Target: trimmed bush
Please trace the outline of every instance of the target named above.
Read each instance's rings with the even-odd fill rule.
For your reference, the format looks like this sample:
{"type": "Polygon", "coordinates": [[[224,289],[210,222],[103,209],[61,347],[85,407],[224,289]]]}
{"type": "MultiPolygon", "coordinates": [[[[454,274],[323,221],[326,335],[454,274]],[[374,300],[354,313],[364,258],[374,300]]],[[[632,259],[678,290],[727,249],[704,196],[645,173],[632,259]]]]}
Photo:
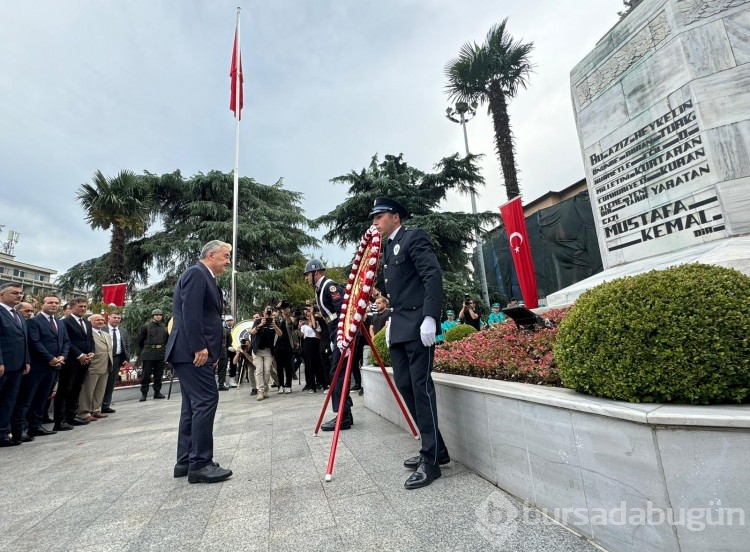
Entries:
{"type": "Polygon", "coordinates": [[[554,349],[554,357],[565,386],[593,395],[634,402],[671,402],[691,404],[704,404],[747,400],[750,384],[750,278],[733,269],[699,264],[690,264],[616,280],[601,285],[582,294],[560,327],[554,349]]]}
{"type": "MultiPolygon", "coordinates": [[[[386,344],[385,333],[386,328],[384,327],[376,334],[373,340],[373,343],[385,366],[391,366],[391,359],[389,349],[386,344]]],[[[372,365],[377,366],[377,360],[372,353],[370,362],[372,365]]]]}
{"type": "Polygon", "coordinates": [[[458,324],[458,325],[450,329],[445,332],[445,342],[453,342],[462,340],[477,331],[474,327],[466,324],[458,324]]]}

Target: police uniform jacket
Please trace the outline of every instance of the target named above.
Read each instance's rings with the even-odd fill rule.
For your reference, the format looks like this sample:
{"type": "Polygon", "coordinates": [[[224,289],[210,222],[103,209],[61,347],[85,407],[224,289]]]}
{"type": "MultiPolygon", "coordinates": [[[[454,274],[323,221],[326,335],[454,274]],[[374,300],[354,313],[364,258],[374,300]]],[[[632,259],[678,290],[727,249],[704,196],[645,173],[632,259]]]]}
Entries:
{"type": "Polygon", "coordinates": [[[316,303],[329,331],[329,339],[333,341],[336,337],[338,328],[338,322],[344,295],[342,286],[329,278],[324,277],[319,280],[319,284],[316,289],[316,303]]]}
{"type": "Polygon", "coordinates": [[[390,303],[390,343],[394,344],[420,339],[420,328],[425,316],[431,316],[436,322],[436,332],[440,333],[439,321],[443,296],[442,289],[442,271],[438,263],[429,237],[423,230],[401,227],[391,244],[386,243],[383,270],[386,293],[390,303]]]}

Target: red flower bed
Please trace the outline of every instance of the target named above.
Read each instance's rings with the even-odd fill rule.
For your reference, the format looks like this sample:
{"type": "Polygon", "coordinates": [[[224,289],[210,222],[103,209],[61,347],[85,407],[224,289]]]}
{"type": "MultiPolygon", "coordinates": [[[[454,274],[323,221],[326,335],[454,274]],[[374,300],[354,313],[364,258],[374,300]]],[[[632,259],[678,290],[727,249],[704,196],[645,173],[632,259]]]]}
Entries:
{"type": "MultiPolygon", "coordinates": [[[[460,341],[444,344],[436,347],[434,362],[435,371],[484,378],[563,387],[560,377],[553,359],[553,347],[558,328],[544,329],[533,332],[521,332],[511,320],[497,327],[474,333],[460,341]]],[[[557,309],[544,312],[542,316],[551,320],[557,325],[563,320],[569,309],[557,309]]]]}

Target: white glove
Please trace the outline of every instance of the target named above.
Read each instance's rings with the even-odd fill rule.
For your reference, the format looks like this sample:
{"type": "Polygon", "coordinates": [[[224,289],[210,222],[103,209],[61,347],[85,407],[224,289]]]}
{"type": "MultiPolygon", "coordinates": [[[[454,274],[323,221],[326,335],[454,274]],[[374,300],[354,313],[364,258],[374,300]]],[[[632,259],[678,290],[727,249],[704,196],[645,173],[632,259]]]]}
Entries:
{"type": "Polygon", "coordinates": [[[436,323],[434,318],[426,315],[420,327],[420,335],[422,343],[425,347],[429,347],[435,345],[436,341],[436,323]]]}
{"type": "Polygon", "coordinates": [[[387,347],[390,347],[390,322],[389,320],[386,324],[386,328],[385,339],[387,347]]]}

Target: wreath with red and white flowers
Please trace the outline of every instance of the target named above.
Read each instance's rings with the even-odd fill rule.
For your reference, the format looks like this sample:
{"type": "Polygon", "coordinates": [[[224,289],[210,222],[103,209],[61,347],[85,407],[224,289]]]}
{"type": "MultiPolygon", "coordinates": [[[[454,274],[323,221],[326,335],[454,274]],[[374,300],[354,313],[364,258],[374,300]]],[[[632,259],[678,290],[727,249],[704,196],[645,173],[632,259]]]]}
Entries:
{"type": "Polygon", "coordinates": [[[355,257],[347,283],[338,324],[337,337],[337,345],[340,350],[345,351],[354,339],[361,323],[369,306],[369,300],[373,283],[377,273],[378,261],[381,248],[381,236],[374,225],[367,230],[362,239],[355,257]]]}

